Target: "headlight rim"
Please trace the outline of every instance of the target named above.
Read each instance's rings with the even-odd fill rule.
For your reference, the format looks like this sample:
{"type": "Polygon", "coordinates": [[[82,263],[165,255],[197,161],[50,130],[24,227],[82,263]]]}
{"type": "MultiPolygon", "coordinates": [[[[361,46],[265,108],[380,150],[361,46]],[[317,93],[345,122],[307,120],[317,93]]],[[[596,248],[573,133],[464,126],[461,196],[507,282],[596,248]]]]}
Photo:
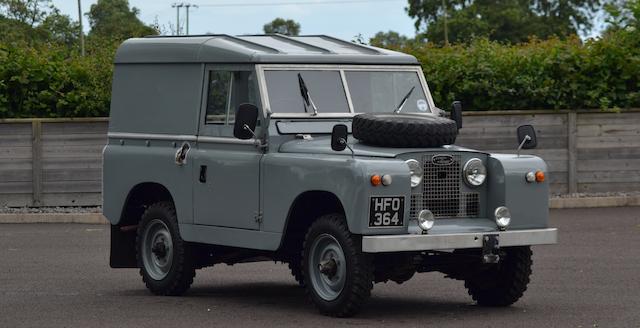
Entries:
{"type": "Polygon", "coordinates": [[[506,230],[509,226],[511,222],[512,216],[510,210],[505,206],[498,206],[494,211],[494,217],[496,224],[500,230],[506,230]]]}
{"type": "Polygon", "coordinates": [[[482,186],[485,182],[487,178],[487,171],[483,161],[480,158],[474,157],[467,161],[463,167],[462,174],[463,174],[463,178],[465,182],[468,186],[472,188],[476,188],[482,186]],[[481,166],[484,172],[484,177],[480,183],[476,184],[469,179],[471,175],[467,173],[470,168],[469,166],[473,164],[474,163],[479,163],[481,166]]]}
{"type": "Polygon", "coordinates": [[[411,188],[415,188],[419,186],[422,182],[424,177],[424,171],[422,167],[422,165],[419,160],[413,159],[407,159],[409,160],[405,160],[405,165],[406,163],[408,167],[410,172],[410,182],[411,188]],[[415,165],[415,169],[412,169],[412,165],[415,165]],[[414,177],[416,177],[417,181],[414,181],[414,177]],[[419,174],[415,173],[419,172],[419,174]]]}

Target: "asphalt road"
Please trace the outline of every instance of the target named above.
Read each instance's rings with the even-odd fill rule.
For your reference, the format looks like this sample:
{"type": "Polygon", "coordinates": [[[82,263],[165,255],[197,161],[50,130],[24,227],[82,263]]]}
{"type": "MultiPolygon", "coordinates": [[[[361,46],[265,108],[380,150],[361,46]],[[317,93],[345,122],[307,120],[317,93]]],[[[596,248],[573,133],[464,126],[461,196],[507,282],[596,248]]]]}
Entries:
{"type": "Polygon", "coordinates": [[[136,269],[110,269],[108,265],[109,230],[105,225],[0,225],[0,327],[149,327],[318,326],[487,327],[640,327],[640,208],[612,208],[605,209],[555,210],[551,212],[551,224],[560,229],[560,245],[534,247],[534,272],[529,289],[518,303],[509,308],[484,308],[474,305],[460,281],[445,279],[440,273],[419,274],[401,286],[393,283],[375,285],[372,297],[365,309],[355,318],[341,319],[322,317],[307,303],[302,289],[296,286],[285,265],[267,262],[231,266],[221,265],[199,271],[192,288],[186,297],[154,297],[145,289],[136,269]]]}

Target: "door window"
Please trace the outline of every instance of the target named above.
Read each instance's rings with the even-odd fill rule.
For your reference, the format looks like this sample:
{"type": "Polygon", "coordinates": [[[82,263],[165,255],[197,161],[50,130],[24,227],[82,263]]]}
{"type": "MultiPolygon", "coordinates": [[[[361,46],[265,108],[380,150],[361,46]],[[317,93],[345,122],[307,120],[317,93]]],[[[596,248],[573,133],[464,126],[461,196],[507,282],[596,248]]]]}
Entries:
{"type": "Polygon", "coordinates": [[[253,71],[240,71],[216,70],[210,72],[209,76],[207,105],[206,110],[205,124],[234,125],[235,112],[240,104],[245,103],[257,104],[258,93],[255,75],[253,71]]]}

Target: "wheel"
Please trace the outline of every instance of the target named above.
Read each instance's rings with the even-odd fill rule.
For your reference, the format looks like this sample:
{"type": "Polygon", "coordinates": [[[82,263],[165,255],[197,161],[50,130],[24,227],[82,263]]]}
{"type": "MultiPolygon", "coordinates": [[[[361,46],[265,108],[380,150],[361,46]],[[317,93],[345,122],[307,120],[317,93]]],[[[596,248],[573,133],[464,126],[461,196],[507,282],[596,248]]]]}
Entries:
{"type": "Polygon", "coordinates": [[[465,286],[468,290],[468,292],[477,303],[482,306],[508,306],[514,303],[522,297],[527,288],[530,279],[532,263],[532,252],[529,246],[513,247],[503,249],[500,262],[494,265],[480,274],[465,280],[465,286]]]}
{"type": "Polygon", "coordinates": [[[361,252],[361,239],[357,236],[351,235],[346,225],[344,216],[340,214],[330,214],[319,218],[312,224],[307,233],[303,245],[302,266],[303,280],[306,292],[310,299],[323,314],[339,317],[348,317],[357,313],[369,297],[373,286],[373,267],[371,259],[368,255],[361,252]]]}
{"type": "Polygon", "coordinates": [[[455,143],[458,130],[456,122],[447,118],[429,115],[373,113],[368,114],[361,114],[354,117],[352,126],[353,132],[353,136],[365,143],[378,146],[389,147],[438,147],[455,143]]]}
{"type": "Polygon", "coordinates": [[[148,289],[153,293],[159,295],[180,295],[187,291],[192,283],[195,276],[195,270],[191,251],[188,244],[180,238],[176,213],[173,203],[165,202],[158,202],[148,207],[144,213],[138,228],[136,240],[136,251],[138,264],[143,281],[148,289]]]}

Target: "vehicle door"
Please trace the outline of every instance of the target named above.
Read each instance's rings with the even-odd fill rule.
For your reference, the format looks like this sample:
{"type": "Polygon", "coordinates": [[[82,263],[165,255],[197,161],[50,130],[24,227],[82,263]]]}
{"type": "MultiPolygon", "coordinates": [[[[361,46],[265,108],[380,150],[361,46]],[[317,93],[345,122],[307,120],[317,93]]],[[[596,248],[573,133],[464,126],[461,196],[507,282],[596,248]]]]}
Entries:
{"type": "Polygon", "coordinates": [[[260,207],[259,201],[260,161],[262,153],[252,140],[241,140],[233,137],[233,128],[235,113],[241,103],[251,103],[261,108],[255,71],[252,65],[212,65],[205,68],[205,81],[197,146],[194,156],[194,224],[246,229],[260,229],[258,215],[260,207]]]}

